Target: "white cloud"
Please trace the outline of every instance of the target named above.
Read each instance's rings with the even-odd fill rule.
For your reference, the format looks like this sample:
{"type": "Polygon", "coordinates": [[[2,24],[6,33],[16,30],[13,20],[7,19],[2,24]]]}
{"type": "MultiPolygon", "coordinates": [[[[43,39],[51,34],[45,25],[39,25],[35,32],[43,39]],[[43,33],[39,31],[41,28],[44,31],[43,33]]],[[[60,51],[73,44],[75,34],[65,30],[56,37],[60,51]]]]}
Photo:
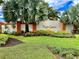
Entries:
{"type": "Polygon", "coordinates": [[[75,0],[73,1],[74,3],[75,4],[79,3],[79,0],[75,0]]]}
{"type": "Polygon", "coordinates": [[[64,3],[68,1],[73,1],[75,5],[76,4],[79,3],[79,0],[45,0],[45,2],[52,3],[57,4],[55,3],[62,2],[64,3]]]}

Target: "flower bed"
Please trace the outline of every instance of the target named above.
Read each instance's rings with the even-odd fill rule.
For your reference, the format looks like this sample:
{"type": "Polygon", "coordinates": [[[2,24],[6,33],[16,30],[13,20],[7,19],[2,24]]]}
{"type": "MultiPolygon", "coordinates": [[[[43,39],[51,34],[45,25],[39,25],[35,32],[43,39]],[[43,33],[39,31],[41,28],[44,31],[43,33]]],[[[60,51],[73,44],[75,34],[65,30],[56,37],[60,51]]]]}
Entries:
{"type": "Polygon", "coordinates": [[[60,56],[60,57],[64,57],[66,59],[74,59],[78,57],[79,55],[79,49],[73,48],[63,48],[51,47],[47,47],[52,53],[56,55],[56,54],[60,56]]]}

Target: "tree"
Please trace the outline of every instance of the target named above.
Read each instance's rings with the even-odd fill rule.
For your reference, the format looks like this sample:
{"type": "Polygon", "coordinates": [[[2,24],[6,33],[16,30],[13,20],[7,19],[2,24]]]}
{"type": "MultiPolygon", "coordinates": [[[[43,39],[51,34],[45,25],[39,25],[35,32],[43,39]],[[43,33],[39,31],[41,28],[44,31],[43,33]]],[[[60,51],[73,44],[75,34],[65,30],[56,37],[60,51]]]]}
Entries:
{"type": "MultiPolygon", "coordinates": [[[[19,17],[18,17],[20,13],[19,12],[19,7],[16,1],[14,0],[10,0],[6,2],[5,1],[3,5],[3,9],[4,17],[6,22],[10,22],[10,20],[13,24],[12,25],[14,28],[16,21],[17,23],[17,21],[19,17]]],[[[17,27],[17,32],[21,32],[19,31],[18,30],[20,30],[20,28],[18,28],[18,27],[22,27],[21,26],[17,26],[17,27]]]]}
{"type": "Polygon", "coordinates": [[[59,19],[59,15],[58,17],[59,12],[55,10],[51,7],[49,7],[48,10],[48,18],[51,20],[58,20],[59,19]]]}
{"type": "Polygon", "coordinates": [[[3,0],[0,0],[0,4],[3,3],[3,0]]]}
{"type": "Polygon", "coordinates": [[[74,6],[69,10],[70,19],[74,27],[74,32],[76,32],[74,33],[79,32],[79,24],[78,26],[79,22],[79,4],[78,4],[74,6]]]}
{"type": "Polygon", "coordinates": [[[69,10],[65,11],[61,14],[60,21],[63,23],[63,27],[66,27],[64,25],[67,24],[72,24],[74,27],[74,29],[73,29],[75,33],[78,31],[79,25],[78,26],[79,22],[79,4],[76,5],[71,7],[69,10]]]}
{"type": "Polygon", "coordinates": [[[16,22],[18,18],[18,13],[17,15],[18,7],[19,9],[17,2],[16,4],[15,0],[11,0],[9,1],[3,5],[3,10],[5,21],[8,22],[13,21],[11,22],[16,22]]]}
{"type": "MultiPolygon", "coordinates": [[[[26,22],[26,29],[27,33],[29,29],[28,28],[28,23],[32,23],[34,26],[32,27],[37,28],[35,26],[37,25],[34,25],[40,21],[45,20],[48,18],[48,4],[41,0],[28,0],[30,1],[26,0],[22,0],[24,1],[21,1],[20,5],[18,2],[21,12],[21,19],[20,17],[21,21],[26,22]],[[23,4],[23,5],[22,6],[22,4],[23,4]]],[[[36,30],[36,29],[35,28],[35,30],[36,30]]]]}
{"type": "Polygon", "coordinates": [[[27,23],[26,24],[26,31],[28,32],[29,31],[28,24],[28,23],[32,23],[36,24],[38,22],[42,20],[44,20],[48,18],[47,15],[48,17],[48,4],[41,0],[11,0],[7,2],[6,3],[4,6],[4,15],[6,19],[6,21],[18,21],[19,18],[19,21],[27,23]]]}

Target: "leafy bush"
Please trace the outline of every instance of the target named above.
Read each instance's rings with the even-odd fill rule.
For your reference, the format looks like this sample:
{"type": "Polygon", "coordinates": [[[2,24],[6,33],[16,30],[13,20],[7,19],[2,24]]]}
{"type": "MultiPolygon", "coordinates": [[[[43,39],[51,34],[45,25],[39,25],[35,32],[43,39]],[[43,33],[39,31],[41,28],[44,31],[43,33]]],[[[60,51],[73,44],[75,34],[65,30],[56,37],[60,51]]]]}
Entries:
{"type": "Polygon", "coordinates": [[[67,54],[66,57],[66,59],[74,59],[74,56],[71,54],[67,54]]]}
{"type": "Polygon", "coordinates": [[[34,36],[34,33],[32,32],[28,32],[23,36],[34,36]]]}
{"type": "Polygon", "coordinates": [[[79,50],[74,48],[65,48],[61,50],[60,55],[62,56],[66,56],[68,54],[72,54],[74,56],[79,56],[79,50]]]}
{"type": "Polygon", "coordinates": [[[55,34],[59,34],[63,35],[64,33],[64,35],[68,34],[72,34],[68,32],[63,31],[65,32],[62,31],[58,31],[60,32],[55,32],[55,34]]]}
{"type": "Polygon", "coordinates": [[[74,49],[72,48],[62,48],[60,52],[60,55],[64,57],[68,54],[74,54],[74,49]]]}
{"type": "Polygon", "coordinates": [[[5,45],[7,40],[8,40],[8,36],[3,35],[3,37],[1,34],[0,39],[0,45],[5,45]]]}
{"type": "Polygon", "coordinates": [[[32,32],[28,32],[24,35],[27,36],[49,36],[51,34],[49,33],[53,33],[48,31],[42,30],[37,30],[39,31],[32,32]]]}
{"type": "Polygon", "coordinates": [[[35,32],[36,34],[47,35],[51,35],[53,32],[49,30],[39,30],[35,32]]]}
{"type": "Polygon", "coordinates": [[[49,50],[54,54],[58,54],[63,57],[70,58],[73,56],[76,57],[78,57],[79,55],[79,50],[74,48],[63,48],[53,47],[49,47],[48,45],[49,50]],[[69,55],[73,55],[71,56],[69,55]]]}
{"type": "Polygon", "coordinates": [[[4,34],[8,34],[7,31],[4,31],[4,34]]]}
{"type": "Polygon", "coordinates": [[[54,32],[50,30],[39,30],[34,32],[29,32],[24,35],[27,36],[49,36],[54,37],[67,38],[73,38],[75,36],[71,34],[66,32],[54,32]]]}
{"type": "Polygon", "coordinates": [[[51,50],[53,54],[59,54],[61,49],[59,48],[53,47],[51,50]]]}
{"type": "Polygon", "coordinates": [[[74,49],[74,51],[73,55],[75,56],[79,56],[79,50],[78,49],[74,49]]]}

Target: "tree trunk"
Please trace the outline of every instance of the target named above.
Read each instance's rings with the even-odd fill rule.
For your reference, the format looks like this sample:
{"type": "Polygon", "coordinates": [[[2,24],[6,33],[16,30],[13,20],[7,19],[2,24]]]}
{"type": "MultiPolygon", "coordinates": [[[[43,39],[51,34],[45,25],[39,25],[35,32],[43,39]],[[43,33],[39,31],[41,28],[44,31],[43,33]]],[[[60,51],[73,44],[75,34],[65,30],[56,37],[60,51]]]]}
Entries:
{"type": "Polygon", "coordinates": [[[65,25],[62,21],[61,26],[61,31],[66,31],[66,23],[65,25]]]}
{"type": "Polygon", "coordinates": [[[77,28],[74,24],[73,26],[73,33],[76,33],[77,29],[77,28]]]}
{"type": "Polygon", "coordinates": [[[37,26],[35,22],[33,25],[32,23],[32,27],[34,33],[35,32],[37,28],[37,26]]]}
{"type": "Polygon", "coordinates": [[[25,24],[25,32],[29,32],[29,28],[28,24],[25,24]]]}

